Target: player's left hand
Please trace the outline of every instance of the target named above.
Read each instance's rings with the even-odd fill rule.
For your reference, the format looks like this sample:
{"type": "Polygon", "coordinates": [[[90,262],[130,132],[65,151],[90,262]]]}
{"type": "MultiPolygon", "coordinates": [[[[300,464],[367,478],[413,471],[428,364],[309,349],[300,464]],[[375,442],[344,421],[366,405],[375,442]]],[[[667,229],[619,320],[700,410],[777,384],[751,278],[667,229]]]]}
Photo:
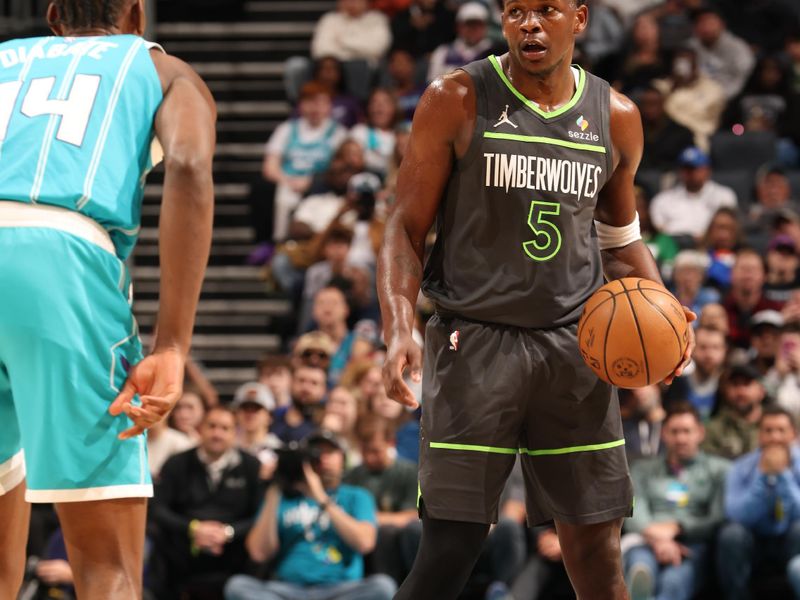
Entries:
{"type": "Polygon", "coordinates": [[[677,377],[681,375],[691,359],[695,345],[695,336],[694,329],[691,323],[697,319],[697,315],[690,308],[683,306],[684,311],[688,325],[687,330],[688,340],[686,349],[680,363],[673,373],[668,376],[664,379],[664,383],[668,385],[671,384],[675,377],[677,377]]]}
{"type": "Polygon", "coordinates": [[[155,351],[131,368],[124,386],[109,408],[109,413],[114,416],[124,413],[134,422],[134,426],[120,433],[118,437],[122,440],[137,436],[167,416],[179,398],[182,392],[185,364],[185,356],[175,348],[155,351]],[[132,405],[132,399],[138,394],[141,402],[140,406],[132,405]]]}

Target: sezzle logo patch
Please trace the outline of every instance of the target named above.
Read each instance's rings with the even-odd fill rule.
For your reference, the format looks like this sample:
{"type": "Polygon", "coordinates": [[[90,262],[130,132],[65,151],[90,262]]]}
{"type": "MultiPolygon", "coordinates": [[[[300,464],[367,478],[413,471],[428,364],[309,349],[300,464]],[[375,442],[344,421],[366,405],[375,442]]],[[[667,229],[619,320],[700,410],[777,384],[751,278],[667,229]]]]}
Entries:
{"type": "Polygon", "coordinates": [[[583,115],[580,115],[575,123],[581,130],[580,132],[572,131],[567,132],[570,138],[596,142],[600,139],[598,135],[594,133],[585,131],[590,125],[583,115]]]}

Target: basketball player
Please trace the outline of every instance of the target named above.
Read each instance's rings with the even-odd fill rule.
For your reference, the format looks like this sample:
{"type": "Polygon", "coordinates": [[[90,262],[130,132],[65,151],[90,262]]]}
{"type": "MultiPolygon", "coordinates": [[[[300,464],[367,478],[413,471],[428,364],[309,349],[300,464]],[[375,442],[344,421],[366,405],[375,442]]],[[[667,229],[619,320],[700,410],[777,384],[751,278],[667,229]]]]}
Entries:
{"type": "Polygon", "coordinates": [[[640,237],[632,182],[644,147],[637,107],[601,80],[571,64],[575,37],[587,27],[588,11],[583,0],[505,0],[501,27],[510,49],[506,55],[475,62],[432,83],[416,111],[410,145],[400,171],[396,207],[390,217],[379,263],[379,288],[388,352],[383,378],[391,397],[411,407],[417,404],[401,377],[407,367],[416,381],[423,370],[420,481],[423,536],[413,569],[397,594],[397,599],[455,599],[468,577],[490,525],[497,519],[498,497],[519,452],[526,480],[528,517],[531,524],[554,520],[570,578],[580,599],[627,599],[620,564],[619,536],[622,519],[631,515],[633,499],[615,390],[597,378],[582,361],[576,342],[577,321],[586,299],[607,279],[638,276],[661,282],[654,260],[640,237]],[[415,305],[420,285],[437,309],[426,327],[424,363],[411,335],[415,305]],[[435,218],[437,237],[423,274],[422,265],[425,237],[435,218]]]}
{"type": "Polygon", "coordinates": [[[0,598],[14,598],[23,577],[30,502],[54,502],[64,533],[78,597],[86,600],[141,598],[146,497],[152,496],[143,431],[164,417],[180,395],[196,307],[209,250],[213,209],[212,159],[214,150],[216,109],[208,89],[188,66],[142,40],[145,22],[143,0],[55,0],[46,13],[55,37],[13,40],[0,45],[0,335],[0,598]],[[151,355],[143,359],[136,325],[130,309],[130,279],[124,262],[134,247],[138,233],[145,175],[153,165],[151,145],[156,134],[163,147],[165,173],[160,222],[161,285],[158,330],[151,355]]]}

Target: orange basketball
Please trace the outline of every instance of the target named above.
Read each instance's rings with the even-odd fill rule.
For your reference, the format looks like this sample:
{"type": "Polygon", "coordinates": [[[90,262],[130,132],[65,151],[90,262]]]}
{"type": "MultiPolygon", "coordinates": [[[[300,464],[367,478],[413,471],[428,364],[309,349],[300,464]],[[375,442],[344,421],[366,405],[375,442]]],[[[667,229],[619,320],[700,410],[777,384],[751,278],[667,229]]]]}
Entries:
{"type": "Polygon", "coordinates": [[[623,388],[636,388],[660,382],[671,373],[680,363],[688,343],[688,324],[681,304],[669,291],[656,282],[641,278],[629,277],[612,281],[598,289],[587,301],[578,325],[578,342],[581,355],[589,367],[604,381],[623,388]]]}

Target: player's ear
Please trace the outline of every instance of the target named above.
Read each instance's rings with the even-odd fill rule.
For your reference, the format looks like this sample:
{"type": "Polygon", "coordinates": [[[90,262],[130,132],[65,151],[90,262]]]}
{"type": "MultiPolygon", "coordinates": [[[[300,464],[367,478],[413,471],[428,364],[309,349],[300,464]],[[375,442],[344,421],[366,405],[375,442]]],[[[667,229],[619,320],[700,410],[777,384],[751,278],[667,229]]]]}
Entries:
{"type": "Polygon", "coordinates": [[[51,2],[48,6],[46,14],[47,23],[53,33],[57,36],[62,36],[64,31],[63,26],[62,17],[59,9],[55,2],[51,2]]]}
{"type": "Polygon", "coordinates": [[[574,27],[573,31],[575,35],[577,35],[583,32],[587,26],[588,22],[588,7],[584,4],[580,6],[576,7],[574,27]]]}
{"type": "Polygon", "coordinates": [[[144,4],[144,0],[133,0],[128,11],[123,17],[123,22],[120,28],[123,32],[141,36],[143,35],[146,28],[146,18],[144,4]]]}

